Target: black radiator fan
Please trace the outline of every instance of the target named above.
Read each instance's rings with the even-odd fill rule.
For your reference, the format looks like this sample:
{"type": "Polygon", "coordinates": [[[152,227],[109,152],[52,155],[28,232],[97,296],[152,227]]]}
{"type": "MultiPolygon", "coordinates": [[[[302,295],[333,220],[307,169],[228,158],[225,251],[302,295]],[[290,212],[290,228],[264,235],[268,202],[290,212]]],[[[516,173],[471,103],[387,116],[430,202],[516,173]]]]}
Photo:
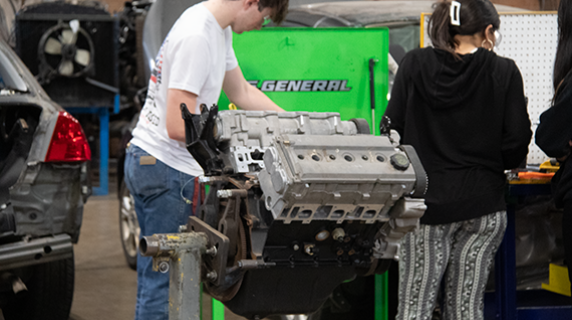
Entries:
{"type": "Polygon", "coordinates": [[[65,107],[110,107],[114,106],[119,84],[118,67],[118,20],[96,3],[89,5],[77,5],[61,2],[48,2],[27,7],[18,13],[16,20],[16,51],[53,100],[65,107]]]}
{"type": "Polygon", "coordinates": [[[84,29],[79,27],[80,23],[78,20],[72,20],[68,23],[60,22],[53,27],[47,30],[41,37],[38,47],[39,70],[38,79],[41,84],[49,83],[53,79],[59,76],[70,77],[93,76],[93,59],[95,55],[94,45],[90,35],[84,29]]]}

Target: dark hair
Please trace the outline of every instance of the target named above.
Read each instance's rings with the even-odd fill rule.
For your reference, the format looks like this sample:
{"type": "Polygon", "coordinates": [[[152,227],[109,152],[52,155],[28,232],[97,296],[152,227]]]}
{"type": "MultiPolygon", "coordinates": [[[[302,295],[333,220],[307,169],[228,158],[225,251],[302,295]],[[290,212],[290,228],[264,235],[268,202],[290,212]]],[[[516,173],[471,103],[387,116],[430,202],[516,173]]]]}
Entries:
{"type": "Polygon", "coordinates": [[[553,84],[555,92],[572,67],[572,6],[566,0],[561,0],[558,10],[558,26],[559,32],[557,49],[553,73],[553,84]]]}
{"type": "Polygon", "coordinates": [[[500,24],[500,18],[493,4],[488,0],[455,0],[461,4],[459,16],[460,26],[451,25],[450,9],[451,5],[451,0],[444,0],[435,4],[435,9],[429,20],[429,36],[434,47],[440,49],[445,50],[451,53],[456,57],[455,49],[458,43],[454,38],[455,35],[472,35],[479,32],[483,32],[488,25],[493,25],[493,31],[499,30],[500,24]]]}
{"type": "Polygon", "coordinates": [[[273,15],[270,17],[274,23],[279,24],[285,19],[287,12],[289,0],[259,0],[259,10],[261,11],[265,8],[269,7],[274,9],[273,15]]]}

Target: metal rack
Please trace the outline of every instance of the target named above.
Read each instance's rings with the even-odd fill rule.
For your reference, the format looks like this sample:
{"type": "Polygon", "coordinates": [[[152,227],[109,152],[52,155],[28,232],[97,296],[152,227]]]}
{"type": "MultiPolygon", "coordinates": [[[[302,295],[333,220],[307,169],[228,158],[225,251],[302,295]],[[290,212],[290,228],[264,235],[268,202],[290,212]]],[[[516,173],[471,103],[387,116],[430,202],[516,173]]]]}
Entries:
{"type": "Polygon", "coordinates": [[[83,107],[73,108],[66,108],[67,111],[72,114],[97,114],[99,121],[99,186],[93,188],[93,195],[107,195],[109,192],[109,142],[110,138],[109,131],[109,125],[110,109],[114,113],[118,113],[120,106],[119,93],[115,97],[114,105],[112,109],[108,108],[96,107],[87,108],[83,107]]]}

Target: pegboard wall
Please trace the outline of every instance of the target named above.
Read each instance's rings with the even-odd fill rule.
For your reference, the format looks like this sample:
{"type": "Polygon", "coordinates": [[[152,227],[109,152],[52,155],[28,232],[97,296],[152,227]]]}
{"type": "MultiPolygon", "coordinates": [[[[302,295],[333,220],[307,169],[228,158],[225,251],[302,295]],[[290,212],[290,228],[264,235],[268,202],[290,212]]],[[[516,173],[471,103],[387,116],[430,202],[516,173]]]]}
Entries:
{"type": "MultiPolygon", "coordinates": [[[[556,51],[558,30],[557,21],[557,14],[553,12],[529,12],[531,13],[500,14],[501,23],[500,32],[502,36],[502,40],[495,50],[498,55],[513,59],[519,68],[523,77],[525,94],[528,98],[528,110],[532,125],[531,131],[535,132],[539,122],[539,115],[550,106],[553,94],[552,80],[554,61],[556,51]]],[[[529,150],[527,164],[540,164],[548,157],[535,145],[533,137],[529,150]]],[[[421,47],[431,46],[427,30],[430,14],[423,14],[421,18],[424,22],[421,34],[421,47]]]]}

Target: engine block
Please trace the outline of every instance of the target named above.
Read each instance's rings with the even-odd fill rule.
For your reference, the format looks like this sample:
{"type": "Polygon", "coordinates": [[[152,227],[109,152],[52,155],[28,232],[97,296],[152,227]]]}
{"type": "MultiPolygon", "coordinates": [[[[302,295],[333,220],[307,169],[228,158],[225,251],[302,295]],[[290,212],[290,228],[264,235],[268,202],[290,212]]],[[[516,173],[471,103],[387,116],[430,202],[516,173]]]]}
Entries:
{"type": "Polygon", "coordinates": [[[335,285],[356,275],[386,271],[389,259],[396,259],[401,238],[417,226],[425,208],[422,197],[427,185],[425,173],[413,147],[396,145],[397,133],[393,130],[389,135],[375,136],[370,134],[367,122],[362,119],[342,121],[338,113],[242,111],[220,111],[203,107],[201,115],[192,115],[182,107],[186,128],[188,149],[206,172],[201,181],[212,187],[196,218],[190,220],[189,229],[206,233],[211,243],[220,249],[214,258],[205,257],[206,289],[236,313],[249,317],[281,313],[305,313],[315,310],[335,285]],[[259,301],[248,298],[261,292],[261,286],[282,283],[284,290],[270,293],[259,301]],[[320,278],[320,289],[304,290],[305,285],[320,278]],[[284,299],[286,293],[297,291],[301,301],[284,299]],[[285,305],[270,307],[266,300],[283,301],[285,305]]]}
{"type": "Polygon", "coordinates": [[[288,223],[292,221],[333,220],[340,223],[346,220],[355,220],[369,222],[390,220],[389,211],[397,200],[412,193],[418,185],[416,172],[410,162],[408,155],[386,136],[375,136],[359,132],[357,121],[341,121],[338,113],[283,112],[221,111],[217,120],[217,131],[215,139],[220,145],[226,145],[222,155],[237,173],[257,174],[266,208],[272,212],[273,218],[288,223]]]}

